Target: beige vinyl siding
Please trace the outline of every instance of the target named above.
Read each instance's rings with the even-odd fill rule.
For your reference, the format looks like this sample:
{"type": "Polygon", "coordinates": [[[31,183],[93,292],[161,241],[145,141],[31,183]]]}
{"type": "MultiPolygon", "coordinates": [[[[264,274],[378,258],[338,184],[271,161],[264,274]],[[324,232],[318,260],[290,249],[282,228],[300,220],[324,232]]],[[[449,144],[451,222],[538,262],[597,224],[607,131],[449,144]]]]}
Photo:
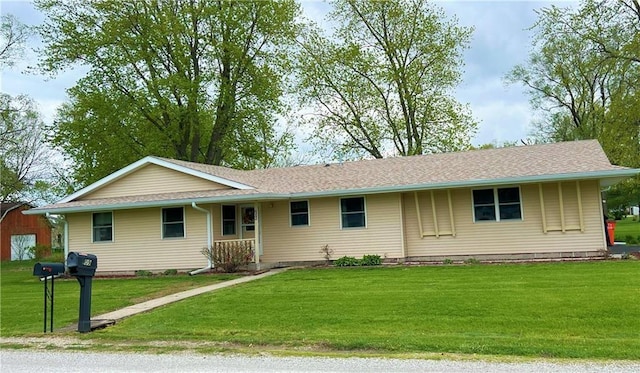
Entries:
{"type": "Polygon", "coordinates": [[[290,226],[289,201],[266,202],[262,204],[262,221],[263,254],[261,261],[270,263],[288,261],[312,261],[323,260],[323,256],[320,252],[321,247],[328,244],[334,251],[332,258],[336,259],[345,255],[357,257],[367,254],[375,254],[392,258],[402,257],[402,246],[400,194],[365,195],[366,221],[366,228],[358,228],[340,229],[341,218],[339,198],[327,198],[309,199],[310,226],[290,226]]]}
{"type": "MultiPolygon", "coordinates": [[[[130,210],[117,210],[113,212],[113,242],[91,243],[91,213],[67,214],[69,225],[69,250],[91,253],[98,257],[98,272],[147,270],[156,271],[170,269],[187,270],[205,267],[208,260],[199,252],[207,244],[206,214],[195,210],[190,206],[185,206],[185,238],[179,238],[161,239],[161,208],[153,208],[130,210]]],[[[206,205],[202,205],[206,209],[210,208],[206,205]]]]}
{"type": "MultiPolygon", "coordinates": [[[[538,184],[520,185],[521,192],[523,220],[491,221],[473,222],[471,189],[466,188],[451,190],[452,195],[456,236],[426,237],[420,239],[413,193],[404,193],[404,197],[406,243],[408,256],[435,256],[458,255],[547,253],[581,251],[595,251],[604,249],[603,230],[603,221],[600,215],[600,193],[598,181],[582,181],[580,184],[585,230],[552,231],[543,234],[542,213],[540,203],[538,184]]],[[[547,225],[554,228],[561,226],[558,189],[558,183],[543,184],[544,197],[547,225]]],[[[562,184],[566,227],[576,228],[579,224],[579,214],[575,182],[562,184]]],[[[432,215],[428,204],[421,208],[423,221],[432,215]]]]}
{"type": "Polygon", "coordinates": [[[125,196],[157,194],[171,192],[182,192],[206,190],[229,189],[229,187],[221,184],[156,165],[150,164],[103,187],[77,200],[85,200],[103,198],[121,197],[125,196]]]}

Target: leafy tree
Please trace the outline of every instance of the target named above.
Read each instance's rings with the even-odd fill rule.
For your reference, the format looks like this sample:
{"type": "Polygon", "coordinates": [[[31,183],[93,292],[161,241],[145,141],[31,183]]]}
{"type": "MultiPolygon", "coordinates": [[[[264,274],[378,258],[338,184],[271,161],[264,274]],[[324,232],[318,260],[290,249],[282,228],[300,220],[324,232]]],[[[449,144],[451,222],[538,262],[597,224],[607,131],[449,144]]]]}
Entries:
{"type": "MultiPolygon", "coordinates": [[[[535,31],[533,50],[526,65],[516,66],[507,77],[509,81],[522,83],[529,92],[532,104],[542,115],[542,120],[537,124],[536,135],[540,141],[563,141],[579,139],[598,139],[610,160],[615,164],[631,167],[640,167],[640,5],[637,0],[618,0],[614,1],[584,0],[577,9],[552,6],[541,10],[536,24],[532,27],[535,31]]],[[[640,177],[615,186],[612,194],[626,196],[627,201],[637,200],[640,177]]]]}
{"type": "Polygon", "coordinates": [[[316,29],[309,30],[303,38],[298,70],[300,75],[299,90],[303,104],[315,111],[309,120],[315,127],[314,136],[321,148],[335,148],[337,157],[370,156],[381,158],[387,154],[409,155],[455,150],[468,147],[471,134],[475,131],[476,123],[472,120],[468,107],[455,101],[451,95],[451,89],[460,81],[461,53],[468,44],[472,29],[457,26],[455,20],[446,20],[442,10],[424,0],[399,1],[338,0],[333,2],[334,10],[328,15],[328,22],[337,24],[333,35],[328,36],[316,29]]]}
{"type": "Polygon", "coordinates": [[[118,0],[100,0],[87,2],[80,0],[37,0],[36,5],[48,17],[40,29],[45,45],[40,65],[43,70],[54,73],[79,65],[88,71],[68,92],[70,99],[59,111],[51,142],[63,149],[73,163],[77,180],[82,184],[90,183],[143,156],[151,154],[186,160],[244,168],[267,167],[279,157],[288,154],[292,147],[291,136],[276,134],[275,123],[285,106],[281,98],[284,88],[284,77],[288,71],[288,48],[293,45],[298,28],[294,20],[300,8],[293,0],[272,1],[118,0]]]}

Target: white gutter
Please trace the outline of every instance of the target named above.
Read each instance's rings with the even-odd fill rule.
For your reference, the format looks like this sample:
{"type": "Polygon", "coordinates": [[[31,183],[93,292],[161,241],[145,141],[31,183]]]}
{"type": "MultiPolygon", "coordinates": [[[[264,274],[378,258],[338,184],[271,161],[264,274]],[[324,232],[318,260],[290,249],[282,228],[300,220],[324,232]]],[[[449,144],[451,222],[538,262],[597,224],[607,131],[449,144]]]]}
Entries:
{"type": "MultiPolygon", "coordinates": [[[[211,252],[213,240],[212,219],[211,212],[196,205],[196,202],[191,202],[191,206],[196,210],[205,213],[207,217],[206,222],[207,220],[207,249],[211,252]]],[[[208,271],[213,268],[213,264],[211,260],[209,255],[208,261],[208,265],[206,267],[196,270],[190,272],[189,275],[195,275],[204,272],[208,271]]]]}
{"type": "Polygon", "coordinates": [[[195,202],[200,203],[218,203],[231,202],[240,203],[244,201],[258,201],[300,198],[310,198],[398,192],[405,192],[466,187],[494,186],[516,184],[565,181],[571,180],[604,179],[622,179],[640,174],[640,169],[614,169],[616,170],[596,171],[547,175],[523,176],[492,179],[476,179],[470,180],[412,184],[399,186],[395,185],[347,189],[339,189],[311,192],[277,193],[266,192],[236,195],[204,197],[185,199],[118,203],[103,205],[89,205],[74,207],[38,208],[22,211],[24,215],[51,213],[89,212],[136,208],[177,206],[195,202]]]}

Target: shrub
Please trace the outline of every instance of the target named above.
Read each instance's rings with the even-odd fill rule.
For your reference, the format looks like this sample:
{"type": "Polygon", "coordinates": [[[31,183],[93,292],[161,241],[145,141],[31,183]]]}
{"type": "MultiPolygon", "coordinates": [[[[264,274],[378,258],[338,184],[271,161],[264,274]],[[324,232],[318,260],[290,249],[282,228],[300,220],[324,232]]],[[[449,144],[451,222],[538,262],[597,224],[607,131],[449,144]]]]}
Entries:
{"type": "Polygon", "coordinates": [[[360,261],[354,257],[346,256],[344,256],[334,261],[334,265],[337,266],[343,267],[344,266],[358,266],[360,265],[360,261]]]}
{"type": "Polygon", "coordinates": [[[51,255],[52,251],[50,246],[39,244],[37,244],[37,245],[28,249],[30,252],[32,257],[37,260],[42,260],[47,257],[51,255]]]}
{"type": "Polygon", "coordinates": [[[46,262],[61,262],[65,263],[66,259],[63,252],[54,252],[50,255],[46,256],[41,259],[41,261],[46,262]]]}
{"type": "Polygon", "coordinates": [[[466,264],[478,264],[481,262],[477,259],[472,257],[467,259],[463,262],[466,264]]]}
{"type": "Polygon", "coordinates": [[[321,248],[320,253],[323,254],[323,258],[324,258],[326,262],[326,266],[330,264],[331,257],[334,251],[330,248],[328,244],[321,246],[321,248]]]}
{"type": "Polygon", "coordinates": [[[624,208],[617,208],[609,210],[609,218],[616,220],[622,220],[625,216],[626,213],[624,208]]]}
{"type": "Polygon", "coordinates": [[[364,255],[362,259],[360,261],[360,265],[363,266],[372,266],[381,265],[382,261],[380,255],[364,255]]]}
{"type": "Polygon", "coordinates": [[[135,276],[138,277],[149,277],[153,275],[154,274],[150,271],[144,270],[136,270],[135,272],[135,276]]]}
{"type": "Polygon", "coordinates": [[[443,264],[453,264],[453,260],[452,260],[448,258],[446,258],[445,260],[444,258],[443,264]]]}
{"type": "Polygon", "coordinates": [[[226,244],[217,246],[211,249],[203,248],[201,251],[213,264],[215,268],[219,268],[228,273],[236,272],[240,267],[248,265],[252,260],[254,256],[254,253],[250,245],[243,242],[233,242],[226,244]]]}
{"type": "Polygon", "coordinates": [[[164,275],[169,276],[177,275],[177,270],[175,269],[168,269],[163,272],[164,275]]]}

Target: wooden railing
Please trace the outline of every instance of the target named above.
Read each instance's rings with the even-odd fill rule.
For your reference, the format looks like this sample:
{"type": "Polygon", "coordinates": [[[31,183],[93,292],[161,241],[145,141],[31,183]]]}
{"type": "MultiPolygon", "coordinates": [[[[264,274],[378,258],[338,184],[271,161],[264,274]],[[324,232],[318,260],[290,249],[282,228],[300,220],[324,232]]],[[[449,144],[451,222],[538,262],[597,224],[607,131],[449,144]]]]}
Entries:
{"type": "MultiPolygon", "coordinates": [[[[254,256],[253,255],[255,248],[255,239],[240,239],[236,240],[230,240],[214,241],[214,249],[217,251],[222,253],[227,252],[234,252],[236,253],[240,251],[244,252],[248,255],[254,256]]],[[[252,257],[252,262],[254,261],[252,257]]]]}

